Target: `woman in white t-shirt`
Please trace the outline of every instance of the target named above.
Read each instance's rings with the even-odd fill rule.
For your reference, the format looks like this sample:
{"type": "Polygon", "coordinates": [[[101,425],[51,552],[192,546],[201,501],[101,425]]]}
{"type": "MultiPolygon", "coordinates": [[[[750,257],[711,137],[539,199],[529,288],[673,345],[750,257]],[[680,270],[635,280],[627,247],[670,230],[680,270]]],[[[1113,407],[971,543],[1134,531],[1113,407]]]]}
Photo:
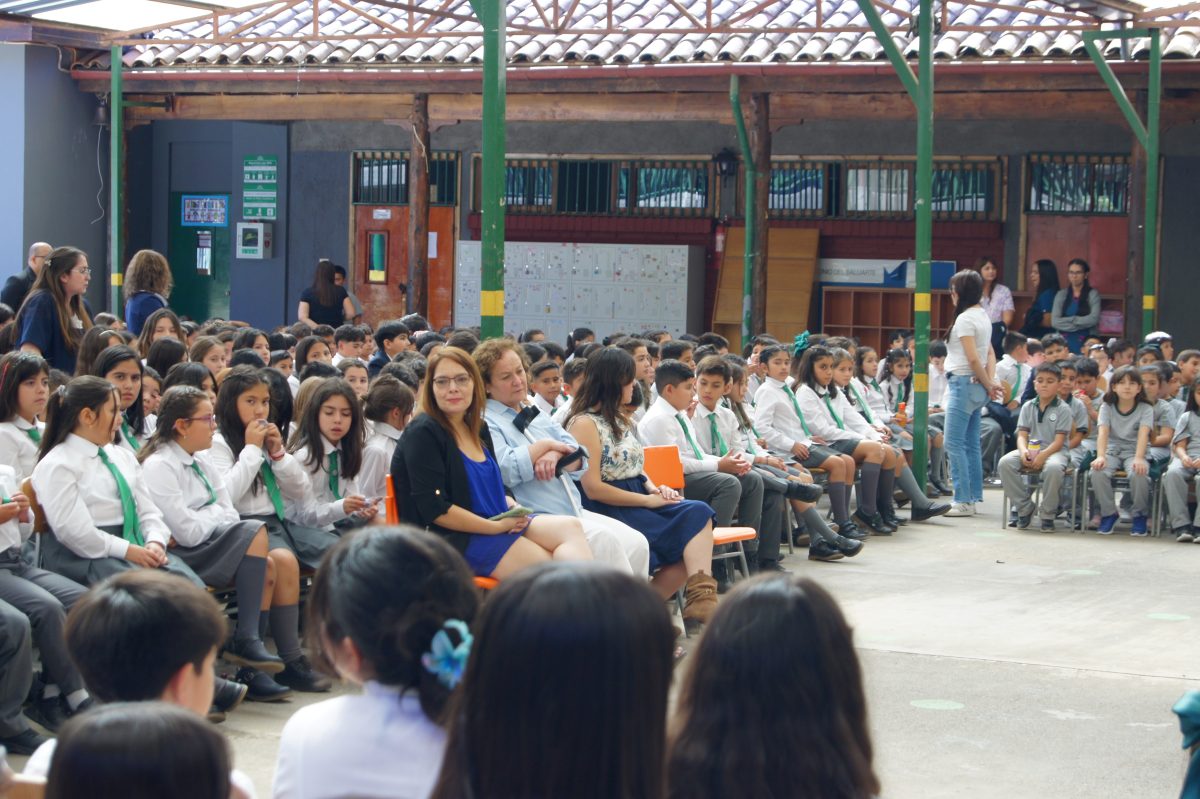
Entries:
{"type": "Polygon", "coordinates": [[[999,394],[1000,388],[994,377],[996,359],[990,344],[992,329],[991,321],[981,305],[983,281],[978,271],[961,270],[950,280],[950,291],[956,307],[954,322],[947,341],[948,352],[944,367],[947,380],[945,400],[945,449],[951,460],[951,474],[954,484],[954,504],[946,516],[974,516],[975,504],[983,501],[982,457],[980,443],[981,410],[990,398],[999,394]]]}

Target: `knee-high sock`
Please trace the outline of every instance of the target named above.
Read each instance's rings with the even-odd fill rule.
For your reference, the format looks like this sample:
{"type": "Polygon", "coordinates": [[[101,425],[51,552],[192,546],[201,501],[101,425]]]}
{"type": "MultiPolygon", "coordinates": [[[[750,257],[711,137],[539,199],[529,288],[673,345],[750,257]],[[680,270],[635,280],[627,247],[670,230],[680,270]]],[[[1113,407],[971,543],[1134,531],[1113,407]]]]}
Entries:
{"type": "Polygon", "coordinates": [[[246,598],[248,607],[244,610],[239,608],[235,633],[235,638],[259,638],[259,614],[253,610],[261,603],[267,569],[267,561],[265,557],[245,556],[235,574],[235,588],[239,598],[246,598]]]}
{"type": "Polygon", "coordinates": [[[831,507],[835,520],[839,525],[847,521],[849,517],[848,506],[849,494],[847,484],[840,482],[830,481],[828,485],[828,491],[831,507]]]}
{"type": "Polygon", "coordinates": [[[945,479],[945,453],[943,447],[931,447],[930,452],[930,461],[931,467],[930,472],[933,477],[940,482],[945,479]]]}
{"type": "Polygon", "coordinates": [[[822,540],[828,543],[834,543],[837,535],[830,529],[814,506],[807,509],[801,515],[801,519],[810,536],[810,546],[818,540],[822,540]]]}
{"type": "Polygon", "coordinates": [[[914,507],[921,508],[927,508],[932,504],[918,485],[914,475],[908,466],[904,466],[897,480],[897,483],[902,491],[908,496],[914,507]]]}
{"type": "Polygon", "coordinates": [[[275,640],[279,656],[286,662],[294,660],[303,654],[299,638],[299,607],[296,603],[288,606],[273,607],[270,611],[270,623],[272,635],[275,640]]]}
{"type": "Polygon", "coordinates": [[[880,464],[864,462],[861,467],[861,477],[857,487],[858,507],[861,512],[868,516],[875,514],[878,510],[877,503],[877,494],[880,478],[880,464]]]}
{"type": "Polygon", "coordinates": [[[877,501],[879,510],[886,510],[893,511],[895,506],[893,496],[895,480],[895,475],[893,469],[887,468],[883,468],[880,472],[877,501]]]}
{"type": "Polygon", "coordinates": [[[265,641],[269,633],[270,609],[266,609],[264,610],[260,610],[258,623],[259,637],[265,641]]]}

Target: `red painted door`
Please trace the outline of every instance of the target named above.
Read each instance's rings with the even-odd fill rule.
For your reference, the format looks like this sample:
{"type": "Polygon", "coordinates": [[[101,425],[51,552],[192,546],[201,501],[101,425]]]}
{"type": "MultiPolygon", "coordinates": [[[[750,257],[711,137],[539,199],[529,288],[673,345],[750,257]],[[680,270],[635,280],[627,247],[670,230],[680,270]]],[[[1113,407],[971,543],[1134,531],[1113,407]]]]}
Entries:
{"type": "MultiPolygon", "coordinates": [[[[408,312],[405,295],[399,287],[408,283],[408,206],[392,205],[357,205],[355,209],[355,248],[353,281],[356,294],[363,303],[366,320],[374,325],[389,319],[399,318],[408,312]]],[[[430,233],[427,319],[434,330],[451,323],[453,291],[455,208],[450,206],[435,206],[430,208],[429,229],[430,233]]]]}

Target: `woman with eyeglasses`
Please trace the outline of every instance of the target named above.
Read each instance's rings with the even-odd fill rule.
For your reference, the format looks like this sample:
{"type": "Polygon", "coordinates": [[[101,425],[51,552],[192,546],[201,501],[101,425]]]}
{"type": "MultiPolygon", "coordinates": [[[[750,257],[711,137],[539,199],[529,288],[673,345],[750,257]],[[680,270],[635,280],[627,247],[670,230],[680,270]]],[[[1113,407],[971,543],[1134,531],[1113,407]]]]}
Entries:
{"type": "Polygon", "coordinates": [[[535,514],[518,506],[506,493],[489,430],[485,422],[486,396],[483,378],[472,356],[460,348],[445,346],[430,357],[420,397],[422,412],[407,426],[390,464],[400,520],[442,534],[465,558],[476,575],[503,579],[526,567],[551,560],[592,560],[580,521],[576,517],[535,514]]]}
{"type": "Polygon", "coordinates": [[[1055,330],[1063,335],[1072,353],[1080,353],[1084,341],[1098,323],[1101,309],[1099,294],[1089,285],[1090,266],[1084,259],[1075,258],[1068,263],[1068,286],[1057,293],[1053,302],[1052,323],[1055,330]]]}
{"type": "Polygon", "coordinates": [[[15,320],[15,326],[18,332],[16,342],[18,349],[43,356],[52,368],[74,375],[79,346],[84,334],[93,324],[84,297],[90,281],[91,270],[85,253],[73,247],[58,247],[47,256],[30,293],[20,307],[15,320]]]}

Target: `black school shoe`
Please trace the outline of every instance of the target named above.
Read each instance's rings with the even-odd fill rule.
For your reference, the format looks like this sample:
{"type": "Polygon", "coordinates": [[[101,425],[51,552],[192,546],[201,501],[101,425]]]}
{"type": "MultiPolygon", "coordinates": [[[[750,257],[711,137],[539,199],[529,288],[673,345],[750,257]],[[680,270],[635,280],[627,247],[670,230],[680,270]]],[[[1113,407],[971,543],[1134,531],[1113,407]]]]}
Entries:
{"type": "Polygon", "coordinates": [[[60,694],[53,697],[40,699],[29,704],[25,710],[25,715],[31,720],[50,732],[57,733],[61,727],[69,718],[70,714],[63,696],[60,694]]]}
{"type": "Polygon", "coordinates": [[[301,656],[293,660],[287,662],[285,668],[276,678],[277,682],[299,691],[315,693],[331,691],[332,681],[313,669],[306,657],[301,656]]]}
{"type": "Polygon", "coordinates": [[[908,524],[908,520],[901,518],[896,515],[896,509],[893,507],[880,507],[879,513],[887,524],[897,529],[908,524]]]}
{"type": "Polygon", "coordinates": [[[250,668],[242,668],[237,672],[236,681],[246,686],[248,690],[245,698],[249,701],[262,702],[276,702],[288,699],[292,696],[292,690],[288,687],[279,684],[269,675],[261,671],[250,668]]]}
{"type": "MultiPolygon", "coordinates": [[[[247,684],[243,682],[216,677],[214,687],[213,708],[218,711],[224,713],[230,712],[240,705],[247,696],[249,689],[247,684]]],[[[244,671],[252,671],[248,669],[244,671]]]]}
{"type": "Polygon", "coordinates": [[[277,674],[284,670],[285,666],[283,660],[269,651],[261,639],[256,638],[233,638],[227,643],[222,652],[222,658],[232,664],[255,669],[271,674],[277,674]]]}
{"type": "Polygon", "coordinates": [[[777,561],[760,561],[758,567],[758,572],[764,574],[790,574],[792,571],[784,567],[777,561]]]}
{"type": "Polygon", "coordinates": [[[870,515],[865,513],[860,509],[856,509],[851,519],[857,524],[861,524],[871,530],[874,534],[882,536],[890,536],[895,532],[895,528],[887,524],[878,512],[870,515]]]}
{"type": "Polygon", "coordinates": [[[4,746],[8,754],[30,756],[41,746],[49,740],[31,728],[27,728],[17,735],[8,737],[0,738],[0,745],[4,746]]]}
{"type": "Polygon", "coordinates": [[[924,508],[920,508],[914,507],[911,512],[912,522],[922,522],[947,513],[952,508],[949,503],[935,502],[924,508]]]}
{"type": "Polygon", "coordinates": [[[853,557],[860,553],[864,547],[864,541],[849,539],[840,535],[835,538],[834,547],[846,557],[853,557]]]}
{"type": "Polygon", "coordinates": [[[817,561],[835,561],[843,558],[845,556],[839,550],[823,541],[819,541],[809,546],[808,560],[817,561]]]}
{"type": "Polygon", "coordinates": [[[795,500],[810,503],[815,503],[823,496],[824,492],[823,488],[815,483],[811,484],[806,484],[792,480],[788,480],[785,495],[790,500],[795,500]]]}

